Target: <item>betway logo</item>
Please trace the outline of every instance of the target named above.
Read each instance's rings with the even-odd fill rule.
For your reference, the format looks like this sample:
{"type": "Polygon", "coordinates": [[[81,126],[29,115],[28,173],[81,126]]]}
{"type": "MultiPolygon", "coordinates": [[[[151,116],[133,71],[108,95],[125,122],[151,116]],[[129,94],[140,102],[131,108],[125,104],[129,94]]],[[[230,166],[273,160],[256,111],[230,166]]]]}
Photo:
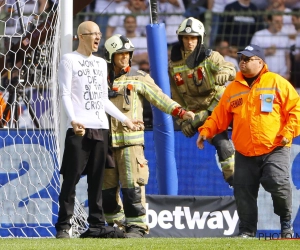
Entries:
{"type": "Polygon", "coordinates": [[[198,229],[204,229],[205,225],[211,229],[224,229],[224,235],[232,235],[234,232],[239,218],[238,217],[236,209],[232,218],[228,210],[216,211],[211,212],[205,211],[201,214],[197,211],[192,215],[189,207],[176,206],[174,211],[164,210],[160,211],[157,215],[157,212],[149,208],[148,202],[146,205],[147,213],[147,222],[150,228],[153,228],[157,226],[157,224],[163,229],[169,229],[173,227],[173,226],[177,229],[183,229],[187,228],[193,230],[196,225],[198,229]],[[224,225],[224,218],[227,224],[228,225],[224,225]],[[183,223],[185,220],[186,224],[183,223]]]}

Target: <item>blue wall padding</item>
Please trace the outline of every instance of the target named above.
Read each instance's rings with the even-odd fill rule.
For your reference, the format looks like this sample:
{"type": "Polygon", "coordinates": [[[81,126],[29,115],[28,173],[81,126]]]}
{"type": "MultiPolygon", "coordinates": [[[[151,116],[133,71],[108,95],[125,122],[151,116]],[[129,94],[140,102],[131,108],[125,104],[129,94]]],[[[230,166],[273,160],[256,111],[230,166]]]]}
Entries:
{"type": "MultiPolygon", "coordinates": [[[[153,135],[156,158],[156,175],[159,195],[178,195],[178,180],[174,148],[174,129],[172,116],[164,113],[151,105],[153,114],[153,135]]],[[[168,73],[168,63],[167,44],[165,28],[165,24],[151,24],[146,26],[147,40],[148,53],[150,65],[150,74],[156,83],[163,91],[165,93],[170,96],[170,89],[168,73]]]]}

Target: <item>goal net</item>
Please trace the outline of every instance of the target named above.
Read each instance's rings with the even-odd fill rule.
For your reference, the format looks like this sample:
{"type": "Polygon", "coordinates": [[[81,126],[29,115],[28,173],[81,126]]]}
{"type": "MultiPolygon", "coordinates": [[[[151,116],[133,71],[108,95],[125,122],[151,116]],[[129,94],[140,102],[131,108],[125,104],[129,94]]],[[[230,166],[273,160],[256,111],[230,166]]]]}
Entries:
{"type": "MultiPolygon", "coordinates": [[[[58,206],[58,198],[60,187],[59,164],[60,155],[59,146],[59,136],[64,136],[63,132],[59,135],[59,115],[60,105],[58,96],[57,73],[57,67],[60,56],[59,37],[59,9],[58,0],[47,1],[29,0],[0,0],[0,74],[1,78],[0,93],[0,237],[51,237],[55,235],[54,225],[57,220],[58,206]]],[[[77,216],[79,221],[74,221],[74,236],[85,226],[86,216],[78,200],[75,207],[75,213],[79,213],[81,217],[77,216]]]]}

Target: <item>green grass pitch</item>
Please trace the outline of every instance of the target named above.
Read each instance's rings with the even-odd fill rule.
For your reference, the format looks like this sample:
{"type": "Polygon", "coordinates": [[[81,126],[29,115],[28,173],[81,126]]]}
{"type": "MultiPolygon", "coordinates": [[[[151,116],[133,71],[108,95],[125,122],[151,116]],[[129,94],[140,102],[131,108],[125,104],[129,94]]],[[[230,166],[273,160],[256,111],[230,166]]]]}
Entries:
{"type": "Polygon", "coordinates": [[[163,238],[123,239],[72,239],[38,238],[29,239],[19,238],[2,238],[0,241],[0,248],[4,250],[94,250],[105,249],[110,250],[114,249],[119,250],[149,250],[172,250],[213,249],[224,249],[241,250],[245,249],[256,250],[256,249],[267,250],[300,249],[300,240],[260,240],[257,238],[252,239],[230,238],[163,238]]]}

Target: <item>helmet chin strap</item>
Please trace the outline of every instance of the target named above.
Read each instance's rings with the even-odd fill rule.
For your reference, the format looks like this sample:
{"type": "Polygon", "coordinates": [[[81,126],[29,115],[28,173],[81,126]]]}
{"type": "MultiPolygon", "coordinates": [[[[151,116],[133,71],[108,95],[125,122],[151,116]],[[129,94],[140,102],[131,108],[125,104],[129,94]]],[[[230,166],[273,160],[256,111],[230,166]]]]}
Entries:
{"type": "Polygon", "coordinates": [[[115,72],[113,68],[113,66],[112,68],[110,63],[109,67],[110,65],[109,69],[108,78],[109,87],[111,88],[113,85],[115,77],[115,72]]]}
{"type": "Polygon", "coordinates": [[[121,69],[118,75],[117,76],[113,65],[112,64],[108,64],[108,70],[109,68],[108,77],[108,83],[110,88],[112,88],[115,78],[119,77],[120,76],[129,72],[130,70],[130,66],[126,66],[125,68],[121,69]]]}
{"type": "Polygon", "coordinates": [[[121,76],[122,75],[123,75],[129,72],[131,68],[130,65],[128,65],[125,67],[121,69],[119,67],[117,70],[115,65],[114,65],[111,71],[115,72],[114,73],[114,79],[121,76]]]}
{"type": "Polygon", "coordinates": [[[200,43],[202,42],[200,41],[201,37],[198,37],[198,42],[196,48],[194,50],[189,56],[186,60],[186,65],[191,69],[195,68],[196,67],[204,60],[206,56],[205,51],[206,49],[204,45],[200,43]]]}
{"type": "Polygon", "coordinates": [[[120,75],[121,74],[125,74],[129,72],[131,67],[130,66],[130,65],[126,66],[125,68],[121,69],[120,75]]]}

